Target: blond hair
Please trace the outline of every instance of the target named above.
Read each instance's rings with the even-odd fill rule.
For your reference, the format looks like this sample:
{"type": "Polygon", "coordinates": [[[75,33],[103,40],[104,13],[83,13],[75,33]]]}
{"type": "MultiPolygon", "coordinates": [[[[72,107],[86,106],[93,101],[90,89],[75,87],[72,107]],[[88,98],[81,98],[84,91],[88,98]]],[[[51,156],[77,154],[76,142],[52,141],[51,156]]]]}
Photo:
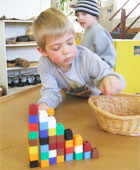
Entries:
{"type": "Polygon", "coordinates": [[[72,33],[75,37],[75,32],[74,28],[72,24],[69,20],[65,14],[64,14],[59,10],[53,7],[42,12],[37,18],[34,22],[33,25],[33,30],[35,38],[35,39],[37,43],[40,47],[41,49],[45,51],[45,44],[47,43],[46,40],[48,41],[52,38],[57,38],[63,36],[67,33],[72,33]]]}

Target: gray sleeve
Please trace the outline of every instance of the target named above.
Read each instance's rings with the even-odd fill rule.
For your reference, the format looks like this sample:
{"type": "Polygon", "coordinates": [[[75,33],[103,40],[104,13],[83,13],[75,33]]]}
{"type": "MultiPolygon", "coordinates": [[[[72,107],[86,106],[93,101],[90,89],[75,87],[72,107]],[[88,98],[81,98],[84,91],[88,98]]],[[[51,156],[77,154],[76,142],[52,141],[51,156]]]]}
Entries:
{"type": "Polygon", "coordinates": [[[102,59],[103,60],[110,65],[111,68],[115,67],[116,61],[116,56],[117,54],[114,46],[113,41],[111,38],[105,31],[101,30],[102,31],[97,31],[95,35],[94,36],[93,46],[95,47],[96,52],[102,59]]]}
{"type": "Polygon", "coordinates": [[[121,80],[122,84],[122,90],[124,89],[126,85],[125,83],[125,79],[122,77],[124,76],[122,76],[117,73],[111,68],[110,68],[108,64],[102,60],[100,58],[97,54],[93,53],[95,54],[90,55],[87,63],[88,72],[89,72],[91,78],[93,78],[95,83],[97,87],[99,86],[103,78],[109,75],[113,75],[117,77],[121,80]]]}
{"type": "Polygon", "coordinates": [[[62,100],[62,97],[60,93],[60,88],[58,86],[57,80],[55,78],[53,74],[52,67],[52,66],[48,64],[50,63],[46,63],[48,62],[43,58],[41,58],[39,63],[38,70],[39,75],[40,75],[42,87],[40,93],[41,93],[41,97],[38,102],[38,104],[42,103],[42,102],[46,103],[49,107],[55,108],[59,105],[62,100]]]}

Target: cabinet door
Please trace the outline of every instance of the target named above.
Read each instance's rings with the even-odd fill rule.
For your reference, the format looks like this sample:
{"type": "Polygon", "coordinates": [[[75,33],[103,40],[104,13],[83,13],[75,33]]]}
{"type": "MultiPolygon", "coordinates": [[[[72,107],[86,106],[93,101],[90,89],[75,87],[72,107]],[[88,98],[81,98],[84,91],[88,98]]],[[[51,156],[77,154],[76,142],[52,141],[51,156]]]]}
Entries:
{"type": "Polygon", "coordinates": [[[126,81],[126,87],[123,92],[130,93],[140,93],[140,50],[137,49],[140,49],[140,41],[126,40],[121,40],[117,41],[116,39],[115,44],[115,46],[117,51],[116,66],[115,71],[123,75],[126,81]],[[137,51],[137,52],[135,51],[136,49],[137,51]]]}

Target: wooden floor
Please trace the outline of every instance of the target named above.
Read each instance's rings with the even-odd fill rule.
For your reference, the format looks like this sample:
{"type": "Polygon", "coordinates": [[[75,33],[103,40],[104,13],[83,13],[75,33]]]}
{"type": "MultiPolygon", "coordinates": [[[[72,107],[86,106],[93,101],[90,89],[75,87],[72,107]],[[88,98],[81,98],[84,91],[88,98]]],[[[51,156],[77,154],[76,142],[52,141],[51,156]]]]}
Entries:
{"type": "MultiPolygon", "coordinates": [[[[64,128],[71,128],[74,134],[80,134],[85,140],[89,140],[92,144],[93,147],[96,146],[99,148],[100,154],[100,158],[96,160],[91,159],[89,160],[81,160],[77,161],[65,162],[60,164],[52,165],[50,167],[44,169],[55,169],[53,170],[62,169],[80,170],[84,169],[91,170],[91,169],[100,170],[136,170],[140,169],[140,137],[132,137],[117,135],[110,134],[100,129],[98,122],[93,111],[90,107],[88,103],[87,99],[83,99],[70,96],[65,96],[63,93],[63,101],[61,105],[56,109],[56,118],[57,122],[61,122],[64,126],[64,128]]],[[[40,91],[40,85],[29,90],[12,95],[7,96],[1,99],[0,100],[0,136],[1,140],[0,147],[0,162],[1,160],[0,169],[3,170],[26,170],[30,169],[28,159],[28,108],[30,103],[36,103],[40,96],[39,89],[40,91]]],[[[38,167],[37,169],[42,169],[38,167]]]]}

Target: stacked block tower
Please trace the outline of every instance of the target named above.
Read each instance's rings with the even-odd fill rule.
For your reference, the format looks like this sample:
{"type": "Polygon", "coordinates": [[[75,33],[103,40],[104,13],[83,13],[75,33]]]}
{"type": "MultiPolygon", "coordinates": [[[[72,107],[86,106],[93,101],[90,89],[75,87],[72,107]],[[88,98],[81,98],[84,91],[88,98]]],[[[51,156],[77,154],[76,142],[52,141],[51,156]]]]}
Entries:
{"type": "Polygon", "coordinates": [[[65,132],[65,161],[72,161],[73,159],[73,133],[71,129],[66,129],[65,132]]]}
{"type": "Polygon", "coordinates": [[[73,135],[73,133],[71,129],[64,129],[64,127],[62,123],[56,123],[56,120],[54,114],[54,109],[50,107],[47,111],[47,112],[44,110],[40,110],[38,116],[38,108],[36,104],[31,104],[29,107],[29,122],[28,126],[29,132],[28,138],[29,148],[29,158],[30,166],[31,168],[40,166],[39,165],[39,159],[41,168],[48,167],[53,164],[65,162],[63,161],[72,161],[73,159],[78,160],[84,159],[88,159],[92,158],[95,159],[99,157],[99,152],[97,148],[96,147],[92,148],[91,143],[88,141],[83,141],[82,135],[78,134],[73,135]],[[39,155],[39,151],[40,149],[40,153],[39,155]],[[39,135],[39,140],[38,138],[39,135]]]}
{"type": "Polygon", "coordinates": [[[29,117],[28,132],[28,141],[29,147],[28,145],[29,153],[29,159],[31,169],[33,167],[37,167],[38,165],[39,158],[38,145],[38,108],[36,104],[31,104],[29,107],[29,117]]]}
{"type": "Polygon", "coordinates": [[[63,124],[59,123],[57,123],[56,127],[56,131],[57,137],[56,135],[57,143],[57,163],[65,162],[64,161],[64,128],[63,124]]]}
{"type": "Polygon", "coordinates": [[[48,131],[48,114],[47,116],[46,111],[43,110],[39,112],[39,135],[40,151],[40,165],[43,169],[43,167],[48,167],[49,165],[49,146],[48,131]]]}

